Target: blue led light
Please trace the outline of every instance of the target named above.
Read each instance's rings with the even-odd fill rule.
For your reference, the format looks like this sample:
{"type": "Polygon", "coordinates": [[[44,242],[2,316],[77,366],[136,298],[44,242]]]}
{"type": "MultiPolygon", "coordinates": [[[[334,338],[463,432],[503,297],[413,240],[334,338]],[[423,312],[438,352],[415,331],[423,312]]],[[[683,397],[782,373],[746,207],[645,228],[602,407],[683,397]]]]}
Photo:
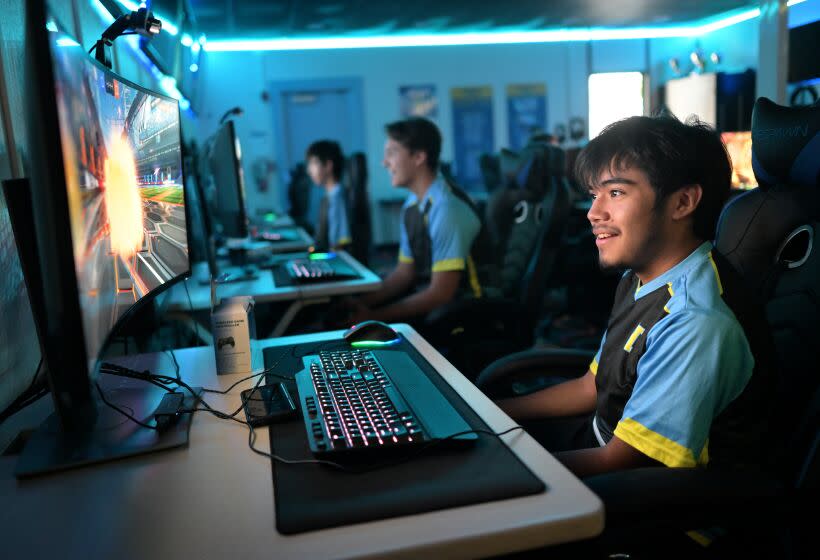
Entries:
{"type": "MultiPolygon", "coordinates": [[[[203,47],[210,52],[245,51],[279,51],[302,50],[404,47],[466,45],[509,44],[613,40],[683,37],[696,37],[758,17],[760,8],[733,11],[687,24],[650,27],[618,28],[562,28],[546,30],[534,30],[446,33],[408,34],[361,36],[347,36],[304,38],[236,39],[213,40],[203,47]]],[[[788,6],[801,3],[806,0],[790,0],[788,6]]]]}
{"type": "Polygon", "coordinates": [[[318,252],[316,253],[311,253],[309,256],[309,260],[327,260],[335,258],[336,254],[332,252],[322,253],[318,252]]]}

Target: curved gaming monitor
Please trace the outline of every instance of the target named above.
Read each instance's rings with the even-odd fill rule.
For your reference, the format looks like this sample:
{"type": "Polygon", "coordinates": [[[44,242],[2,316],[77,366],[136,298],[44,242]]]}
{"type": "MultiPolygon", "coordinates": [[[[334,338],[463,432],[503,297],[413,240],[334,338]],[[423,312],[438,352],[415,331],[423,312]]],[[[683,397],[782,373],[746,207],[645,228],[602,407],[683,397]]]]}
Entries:
{"type": "Polygon", "coordinates": [[[734,189],[751,189],[757,187],[757,182],[752,165],[752,138],[751,131],[741,131],[739,132],[725,132],[721,133],[721,139],[730,157],[732,165],[732,170],[731,187],[734,189]]]}
{"type": "MultiPolygon", "coordinates": [[[[41,319],[44,351],[60,434],[74,437],[52,444],[63,448],[94,438],[98,414],[94,383],[95,364],[108,339],[135,309],[190,272],[187,215],[180,140],[180,116],[177,101],[128,82],[95,61],[45,13],[44,2],[27,2],[26,39],[26,89],[28,97],[29,165],[33,217],[40,256],[44,315],[41,319]]],[[[50,453],[52,464],[62,460],[48,442],[39,441],[40,449],[33,451],[35,463],[50,453]]],[[[95,450],[79,462],[103,460],[95,450]]],[[[80,456],[86,451],[74,449],[73,453],[80,456]]],[[[29,472],[41,467],[29,465],[29,472]]],[[[45,433],[54,435],[54,426],[45,433]]]]}

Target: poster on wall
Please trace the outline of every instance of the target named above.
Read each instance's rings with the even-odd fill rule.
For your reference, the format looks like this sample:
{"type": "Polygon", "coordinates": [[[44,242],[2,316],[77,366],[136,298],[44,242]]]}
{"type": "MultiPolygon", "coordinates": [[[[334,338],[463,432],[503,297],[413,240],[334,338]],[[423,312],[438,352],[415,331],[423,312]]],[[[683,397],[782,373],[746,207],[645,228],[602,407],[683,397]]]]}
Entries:
{"type": "Polygon", "coordinates": [[[519,150],[525,146],[529,137],[538,132],[547,132],[547,122],[546,85],[542,83],[535,83],[531,84],[512,84],[507,86],[507,99],[509,138],[510,149],[519,150]]]}
{"type": "Polygon", "coordinates": [[[470,190],[481,190],[483,183],[479,162],[481,154],[494,152],[494,138],[492,104],[492,88],[489,86],[454,88],[451,91],[453,114],[453,141],[455,156],[455,171],[458,182],[464,188],[470,190]]]}
{"type": "Polygon", "coordinates": [[[436,96],[436,89],[435,85],[412,85],[412,86],[399,86],[400,104],[400,109],[402,118],[414,117],[422,117],[432,119],[437,118],[438,106],[438,100],[436,96]]]}

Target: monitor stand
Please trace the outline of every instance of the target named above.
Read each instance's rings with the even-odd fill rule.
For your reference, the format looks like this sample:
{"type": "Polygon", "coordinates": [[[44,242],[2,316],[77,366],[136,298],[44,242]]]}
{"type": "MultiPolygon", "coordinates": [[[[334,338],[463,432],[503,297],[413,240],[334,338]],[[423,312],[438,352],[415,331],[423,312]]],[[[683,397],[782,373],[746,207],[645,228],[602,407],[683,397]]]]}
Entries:
{"type": "MultiPolygon", "coordinates": [[[[82,429],[71,431],[64,430],[57,415],[53,414],[30,435],[17,462],[15,472],[16,478],[27,478],[50,473],[178,447],[187,447],[193,413],[181,413],[176,422],[162,431],[141,427],[117,411],[98,400],[96,420],[82,429]]],[[[135,417],[149,424],[153,423],[153,415],[165,391],[152,387],[123,387],[107,390],[105,394],[106,399],[135,417]]],[[[196,408],[196,400],[184,389],[186,396],[181,406],[184,411],[196,408]]],[[[200,394],[201,388],[192,388],[200,394]]]]}

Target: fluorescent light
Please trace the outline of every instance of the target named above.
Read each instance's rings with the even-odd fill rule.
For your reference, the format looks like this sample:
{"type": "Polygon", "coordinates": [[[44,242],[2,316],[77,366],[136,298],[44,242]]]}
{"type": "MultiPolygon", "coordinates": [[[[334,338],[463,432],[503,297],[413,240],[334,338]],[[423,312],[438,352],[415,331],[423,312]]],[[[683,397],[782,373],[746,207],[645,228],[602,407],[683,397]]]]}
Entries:
{"type": "Polygon", "coordinates": [[[192,53],[197,54],[199,53],[201,49],[201,45],[197,42],[195,42],[190,46],[192,53]]]}
{"type": "MultiPolygon", "coordinates": [[[[750,10],[734,11],[688,24],[656,27],[610,28],[566,28],[533,31],[481,32],[427,34],[401,34],[352,37],[348,36],[305,38],[278,38],[249,40],[241,39],[212,40],[203,47],[211,52],[248,51],[276,51],[399,47],[537,43],[685,37],[696,37],[758,17],[761,11],[756,8],[750,10]]],[[[789,5],[796,4],[806,0],[790,0],[789,5]]]]}
{"type": "Polygon", "coordinates": [[[761,13],[759,8],[754,8],[731,16],[722,18],[716,21],[702,25],[699,28],[698,35],[702,35],[721,29],[752,19],[757,18],[761,13]]]}
{"type": "Polygon", "coordinates": [[[50,32],[55,32],[53,33],[59,32],[59,30],[55,21],[51,19],[47,21],[46,25],[46,29],[50,32]]]}
{"type": "Polygon", "coordinates": [[[193,63],[189,66],[189,70],[193,73],[197,72],[199,68],[199,67],[197,63],[193,63]]]}
{"type": "Polygon", "coordinates": [[[92,7],[105,23],[112,23],[115,19],[107,9],[103,6],[99,0],[92,0],[92,7]]]}
{"type": "Polygon", "coordinates": [[[180,41],[183,46],[187,47],[191,47],[194,43],[193,39],[189,34],[185,33],[184,33],[181,37],[180,41]]]}
{"type": "Polygon", "coordinates": [[[806,1],[807,0],[789,0],[787,3],[787,7],[790,7],[795,5],[800,4],[806,1]]]}

